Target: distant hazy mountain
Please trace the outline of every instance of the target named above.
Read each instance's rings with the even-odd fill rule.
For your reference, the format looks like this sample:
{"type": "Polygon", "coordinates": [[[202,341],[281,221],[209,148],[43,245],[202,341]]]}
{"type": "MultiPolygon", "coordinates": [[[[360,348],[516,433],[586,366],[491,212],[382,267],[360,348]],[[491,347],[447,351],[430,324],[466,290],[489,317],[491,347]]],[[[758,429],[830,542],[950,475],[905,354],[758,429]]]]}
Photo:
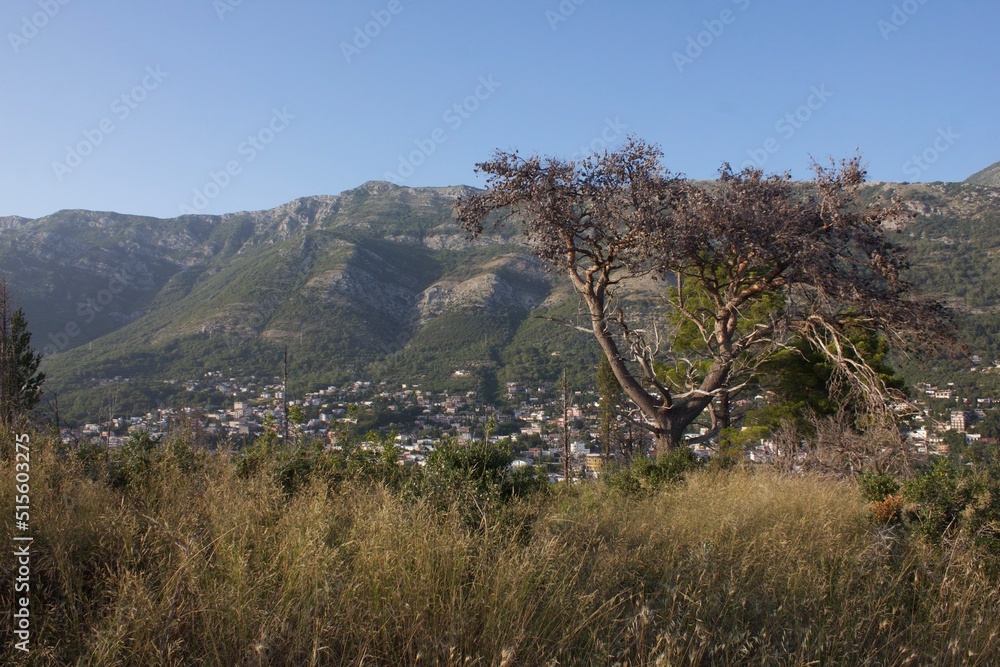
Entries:
{"type": "Polygon", "coordinates": [[[967,179],[965,183],[973,185],[981,185],[995,187],[1000,187],[1000,162],[998,162],[978,172],[967,179]]]}
{"type": "MultiPolygon", "coordinates": [[[[531,257],[516,229],[488,233],[471,243],[451,217],[451,203],[468,188],[410,188],[372,181],[338,196],[307,197],[268,211],[164,219],[85,211],[62,211],[40,219],[0,218],[0,270],[7,274],[13,294],[25,309],[52,388],[59,391],[63,413],[78,418],[96,415],[102,399],[101,381],[122,377],[119,413],[152,407],[184,394],[183,382],[217,370],[228,376],[274,377],[279,371],[283,348],[288,345],[293,393],[354,378],[420,383],[429,388],[479,389],[494,395],[504,381],[555,380],[566,365],[579,386],[592,380],[597,348],[587,335],[546,319],[575,319],[581,310],[570,286],[531,257]]],[[[1000,355],[1000,191],[959,184],[872,184],[871,193],[900,194],[919,216],[898,238],[914,250],[913,277],[925,290],[964,310],[963,324],[977,340],[973,348],[989,359],[1000,355]]]]}

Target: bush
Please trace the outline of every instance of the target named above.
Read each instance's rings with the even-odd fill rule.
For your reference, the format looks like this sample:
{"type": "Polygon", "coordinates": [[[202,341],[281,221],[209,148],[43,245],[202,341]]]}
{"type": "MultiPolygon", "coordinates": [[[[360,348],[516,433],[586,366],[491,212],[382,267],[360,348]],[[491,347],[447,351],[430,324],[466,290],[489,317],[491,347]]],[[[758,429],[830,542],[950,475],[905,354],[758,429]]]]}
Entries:
{"type": "Polygon", "coordinates": [[[236,474],[243,479],[249,479],[256,476],[261,472],[270,456],[270,449],[263,443],[258,442],[240,450],[234,458],[233,463],[236,474]]]}
{"type": "Polygon", "coordinates": [[[420,484],[419,492],[440,509],[455,508],[469,527],[477,527],[494,520],[505,521],[503,509],[513,501],[545,491],[548,487],[547,476],[542,468],[535,466],[512,468],[513,452],[508,440],[499,445],[484,441],[462,445],[449,440],[428,456],[420,484]]]}
{"type": "Polygon", "coordinates": [[[635,458],[630,465],[610,471],[604,478],[606,484],[610,487],[626,494],[634,494],[657,490],[668,484],[682,481],[687,473],[698,468],[700,464],[691,449],[685,446],[681,446],[666,454],[653,459],[646,457],[635,458]]]}
{"type": "Polygon", "coordinates": [[[716,470],[728,470],[747,462],[747,450],[753,446],[760,443],[762,439],[770,436],[776,428],[769,425],[753,425],[742,428],[725,428],[720,431],[718,448],[709,461],[710,468],[716,470]]]}
{"type": "Polygon", "coordinates": [[[106,477],[109,458],[108,448],[103,444],[86,441],[80,444],[70,451],[70,458],[80,465],[83,475],[92,481],[102,480],[106,477]]]}
{"type": "Polygon", "coordinates": [[[419,477],[420,471],[416,466],[402,465],[399,461],[400,448],[396,444],[396,433],[381,434],[370,431],[363,439],[363,445],[357,442],[347,441],[341,445],[340,459],[334,467],[342,469],[350,479],[376,485],[382,485],[397,491],[410,488],[415,484],[415,479],[419,477]]]}
{"type": "Polygon", "coordinates": [[[548,480],[540,468],[533,466],[516,469],[510,467],[514,459],[510,443],[506,441],[499,445],[488,442],[473,443],[462,445],[452,441],[446,441],[428,456],[424,474],[424,487],[430,494],[451,497],[472,495],[481,499],[507,500],[518,497],[523,497],[546,487],[548,480]]]}
{"type": "Polygon", "coordinates": [[[905,509],[906,521],[917,532],[934,544],[946,537],[960,535],[989,550],[995,555],[1000,555],[1000,477],[995,469],[985,468],[978,469],[961,466],[946,457],[939,457],[930,468],[918,476],[905,482],[902,488],[903,499],[908,503],[905,509]]]}
{"type": "Polygon", "coordinates": [[[273,462],[273,474],[285,494],[292,495],[309,484],[315,473],[323,469],[324,457],[322,450],[318,447],[312,446],[297,446],[281,450],[276,451],[273,462]]]}
{"type": "Polygon", "coordinates": [[[900,485],[893,475],[886,473],[877,473],[869,471],[859,476],[857,481],[863,497],[868,501],[873,503],[878,502],[883,502],[889,497],[897,494],[900,489],[900,485]]]}
{"type": "Polygon", "coordinates": [[[954,526],[959,513],[968,500],[960,496],[958,486],[958,472],[948,459],[939,456],[930,469],[917,477],[906,481],[903,487],[903,497],[910,504],[907,509],[909,522],[914,529],[932,541],[938,542],[949,529],[954,526]]]}
{"type": "Polygon", "coordinates": [[[150,481],[151,475],[158,458],[156,452],[159,440],[153,437],[146,431],[139,431],[131,434],[119,449],[109,451],[108,476],[111,485],[117,488],[141,487],[150,481]]]}

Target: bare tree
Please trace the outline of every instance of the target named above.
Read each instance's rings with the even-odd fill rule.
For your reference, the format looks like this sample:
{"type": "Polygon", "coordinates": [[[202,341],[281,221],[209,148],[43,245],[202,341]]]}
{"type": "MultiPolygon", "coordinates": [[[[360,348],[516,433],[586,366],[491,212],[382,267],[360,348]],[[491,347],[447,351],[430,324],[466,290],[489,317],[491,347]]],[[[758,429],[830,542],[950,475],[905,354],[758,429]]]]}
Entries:
{"type": "Polygon", "coordinates": [[[914,461],[914,453],[902,444],[897,425],[887,419],[874,419],[861,434],[853,426],[848,416],[842,412],[838,414],[812,418],[813,444],[800,462],[804,468],[824,474],[840,477],[851,477],[866,471],[904,475],[911,471],[914,461]]]}
{"type": "Polygon", "coordinates": [[[194,450],[206,450],[210,448],[211,440],[205,428],[205,417],[200,409],[186,409],[179,412],[170,419],[168,429],[171,436],[185,442],[194,450]]]}
{"type": "Polygon", "coordinates": [[[751,381],[758,366],[796,340],[808,340],[834,364],[837,380],[850,384],[856,396],[875,409],[894,397],[854,346],[847,331],[876,330],[900,347],[947,338],[950,324],[942,305],[913,299],[901,274],[906,265],[901,247],[887,240],[883,229],[908,215],[901,201],[864,203],[860,188],[866,175],[858,157],[825,167],[815,165],[816,179],[808,184],[794,184],[788,175],[765,175],[758,168],[736,172],[724,164],[717,182],[693,183],[662,168],[659,149],[633,138],[621,149],[577,162],[500,152],[476,169],[488,175],[488,189],[457,201],[455,215],[473,238],[489,224],[518,223],[535,254],[568,277],[585,303],[590,321],[584,329],[595,336],[615,375],[662,454],[680,444],[685,429],[714,403],[717,428],[729,423],[728,401],[751,381]],[[619,298],[624,287],[641,280],[657,282],[667,316],[643,323],[642,313],[619,298]]]}
{"type": "Polygon", "coordinates": [[[58,438],[61,434],[61,430],[60,409],[57,391],[46,392],[45,398],[46,408],[51,417],[53,422],[52,426],[54,434],[58,438]]]}

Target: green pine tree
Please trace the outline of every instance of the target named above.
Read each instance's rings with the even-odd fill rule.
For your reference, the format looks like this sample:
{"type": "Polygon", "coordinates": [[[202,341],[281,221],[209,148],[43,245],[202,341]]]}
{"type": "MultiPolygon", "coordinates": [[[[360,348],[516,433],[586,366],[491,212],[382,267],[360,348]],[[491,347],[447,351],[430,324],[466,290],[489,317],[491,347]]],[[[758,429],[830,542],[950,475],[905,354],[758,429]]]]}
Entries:
{"type": "Polygon", "coordinates": [[[31,336],[22,308],[14,309],[7,288],[6,277],[1,277],[0,282],[0,423],[9,425],[20,415],[27,413],[37,405],[41,397],[41,389],[45,376],[38,370],[41,362],[41,355],[35,352],[31,345],[31,336]]]}

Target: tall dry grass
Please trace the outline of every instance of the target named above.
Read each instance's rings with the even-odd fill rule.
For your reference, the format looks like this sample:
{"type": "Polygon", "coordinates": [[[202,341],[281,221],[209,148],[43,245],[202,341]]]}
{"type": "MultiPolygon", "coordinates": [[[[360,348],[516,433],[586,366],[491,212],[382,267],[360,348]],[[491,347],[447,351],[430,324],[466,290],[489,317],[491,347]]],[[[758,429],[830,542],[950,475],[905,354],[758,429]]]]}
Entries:
{"type": "MultiPolygon", "coordinates": [[[[0,656],[6,665],[645,665],[715,664],[1000,665],[999,593],[975,551],[958,546],[933,547],[910,541],[872,523],[856,488],[820,479],[744,473],[697,473],[653,496],[627,497],[599,485],[581,485],[521,502],[470,527],[466,513],[375,485],[313,483],[289,498],[268,475],[241,478],[225,456],[201,455],[192,463],[166,455],[136,484],[123,490],[89,478],[82,464],[39,445],[33,457],[33,648],[23,657],[5,640],[0,656]]],[[[10,528],[14,466],[5,458],[0,469],[0,510],[10,528]]],[[[11,609],[13,592],[8,584],[0,593],[3,608],[11,609]]],[[[3,581],[11,581],[11,558],[2,560],[3,581]]]]}

